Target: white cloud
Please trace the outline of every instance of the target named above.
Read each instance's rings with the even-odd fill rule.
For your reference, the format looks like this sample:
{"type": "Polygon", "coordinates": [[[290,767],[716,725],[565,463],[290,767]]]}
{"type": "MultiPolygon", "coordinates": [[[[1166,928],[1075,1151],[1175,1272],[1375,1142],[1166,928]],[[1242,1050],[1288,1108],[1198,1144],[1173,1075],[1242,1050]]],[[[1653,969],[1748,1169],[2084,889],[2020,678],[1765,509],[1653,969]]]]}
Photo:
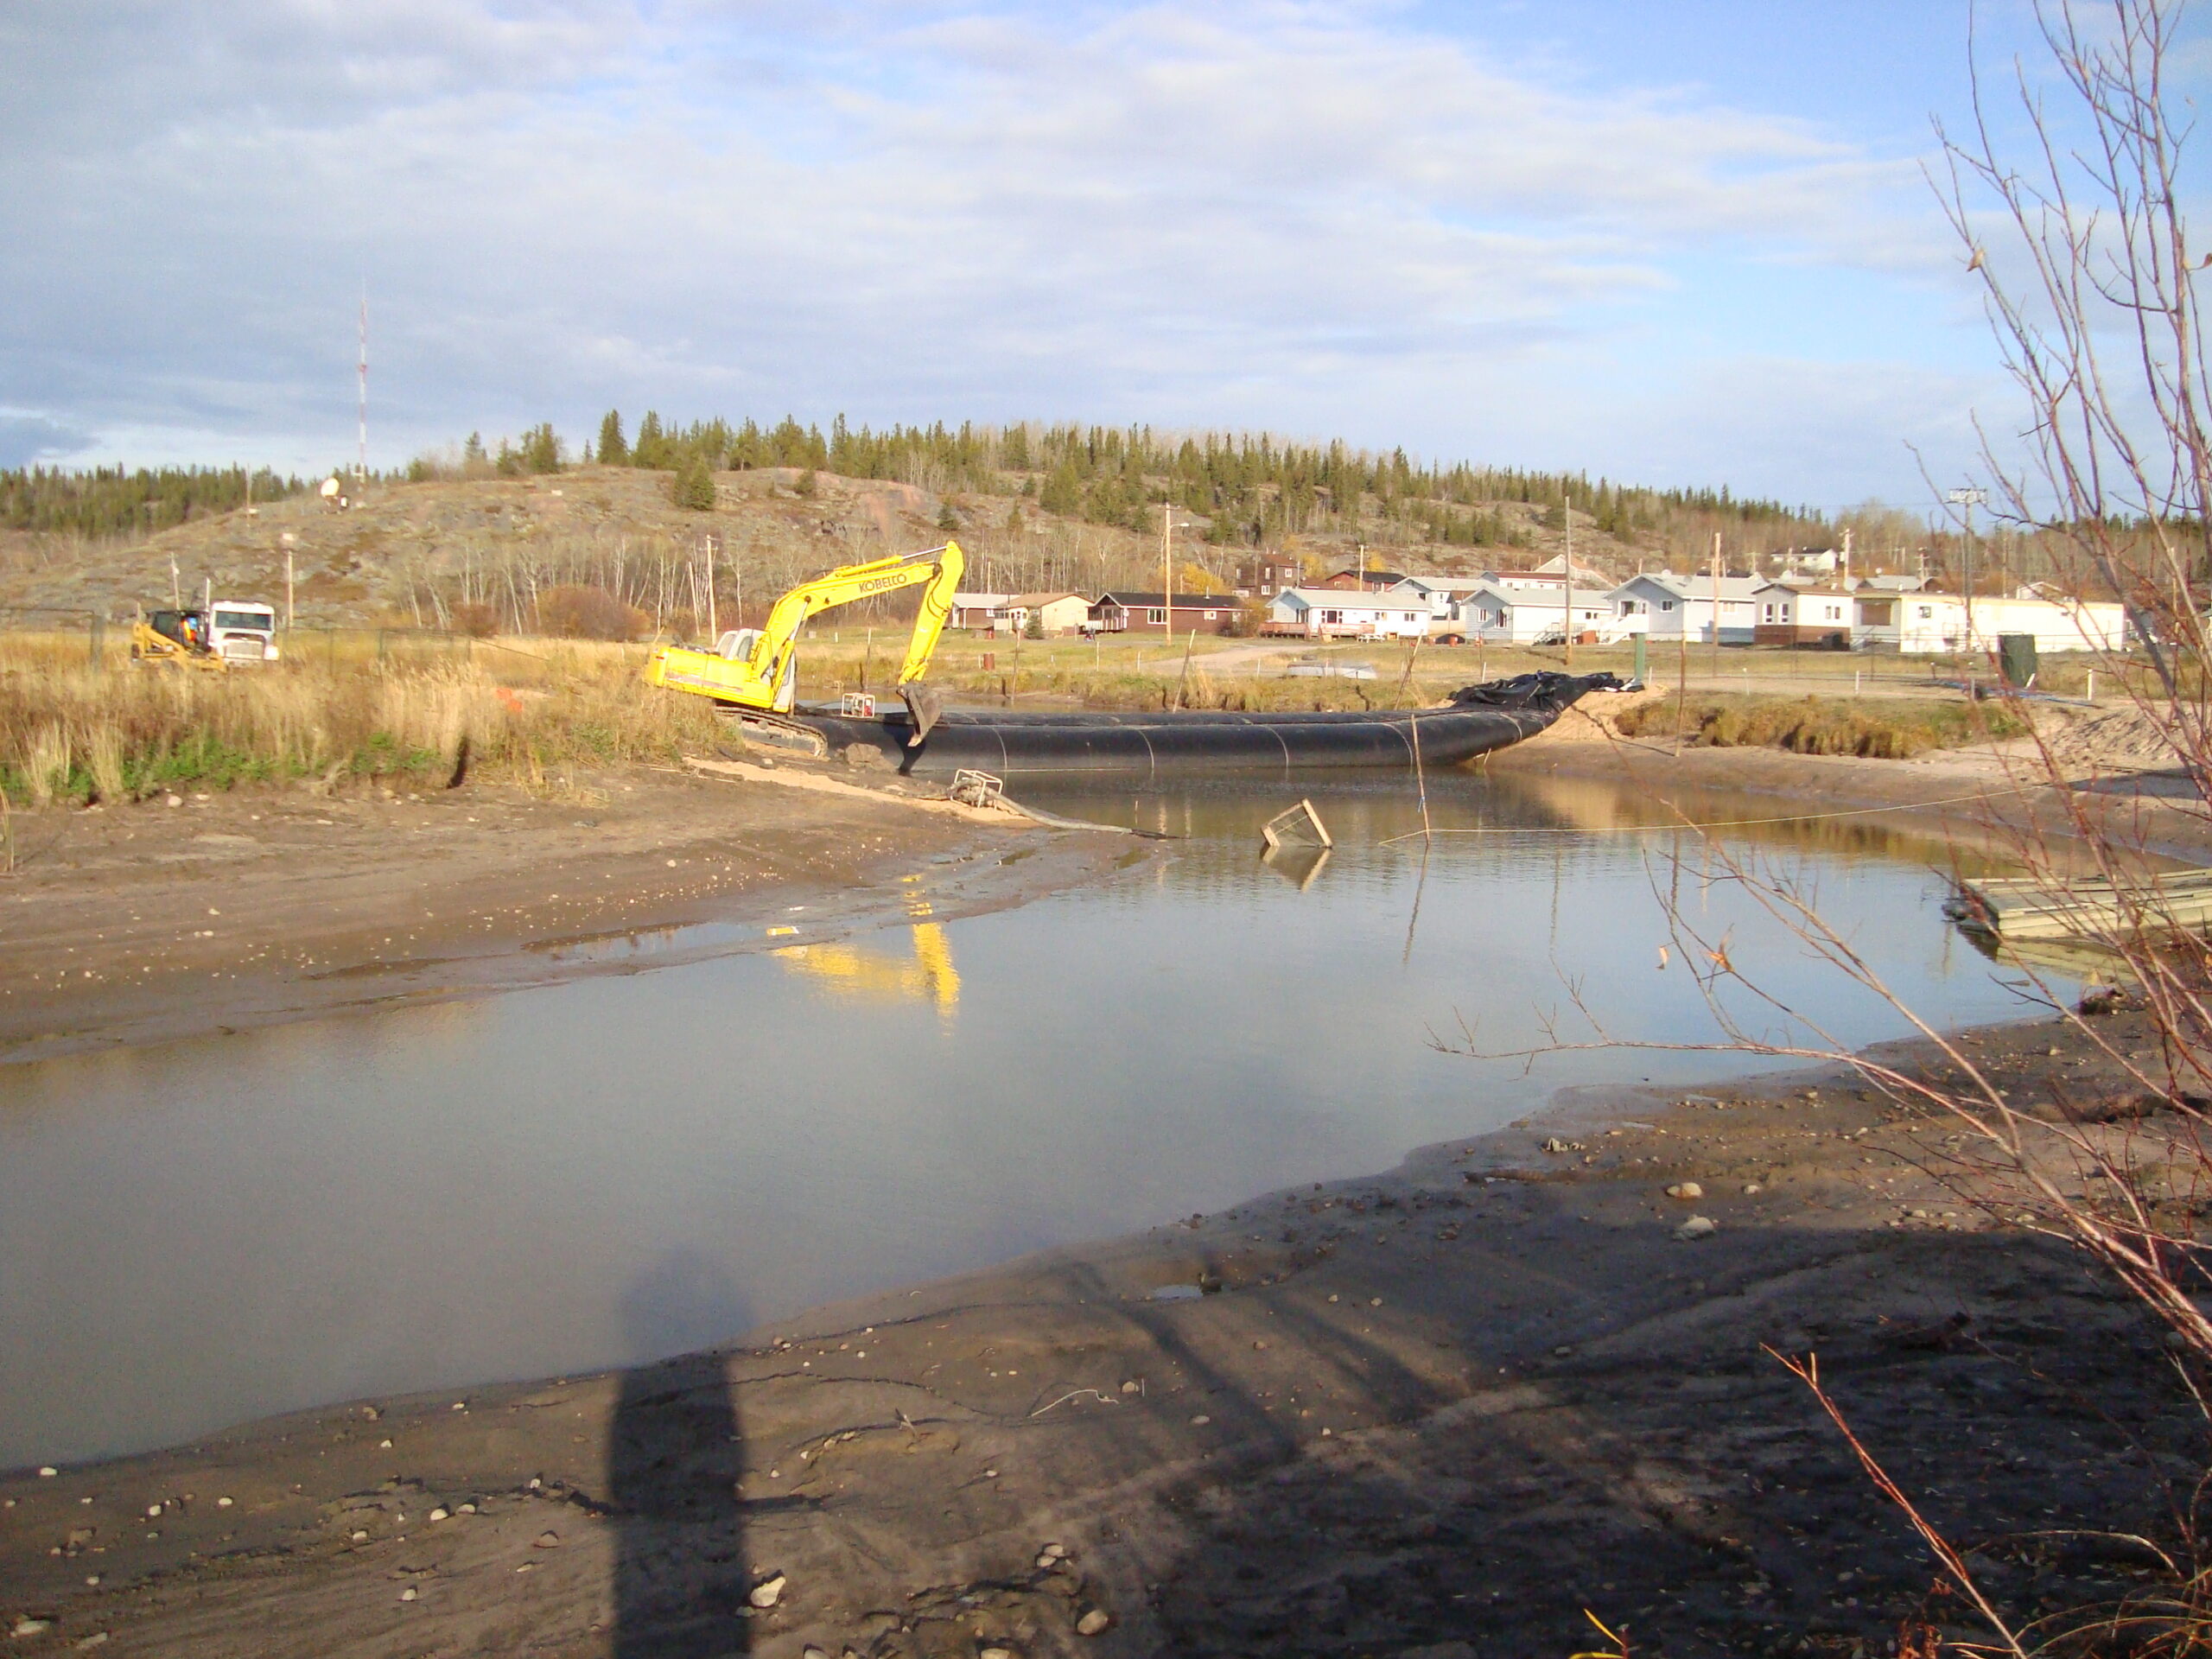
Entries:
{"type": "MultiPolygon", "coordinates": [[[[48,6],[0,27],[0,213],[43,232],[0,251],[0,389],[54,421],[101,432],[168,428],[314,448],[350,434],[353,295],[363,274],[372,289],[377,431],[414,443],[550,416],[574,429],[601,406],[909,418],[1052,415],[1255,423],[1461,453],[1497,434],[1463,415],[1471,386],[1521,405],[1561,439],[1637,372],[1632,323],[1657,296],[1681,296],[1704,262],[1782,260],[1913,269],[1941,251],[1908,167],[1798,120],[1646,93],[1559,92],[1461,41],[1409,32],[1389,9],[1254,3],[1159,5],[1075,19],[883,5],[823,17],[789,6],[247,0],[232,6],[48,6]]],[[[1573,449],[1498,457],[1578,463],[1573,449]]]]}

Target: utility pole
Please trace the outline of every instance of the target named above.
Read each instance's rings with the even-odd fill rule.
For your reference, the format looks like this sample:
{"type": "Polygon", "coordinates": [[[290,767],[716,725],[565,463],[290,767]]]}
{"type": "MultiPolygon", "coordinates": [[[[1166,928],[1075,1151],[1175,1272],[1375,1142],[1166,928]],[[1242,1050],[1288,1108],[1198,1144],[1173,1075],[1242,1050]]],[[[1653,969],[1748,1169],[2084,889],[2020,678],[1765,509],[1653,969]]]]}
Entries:
{"type": "Polygon", "coordinates": [[[1843,533],[1842,563],[1842,578],[1841,584],[1847,590],[1850,588],[1853,532],[1852,528],[1847,527],[1843,533]]]}
{"type": "Polygon", "coordinates": [[[287,600],[285,625],[288,634],[294,629],[296,619],[295,601],[295,537],[292,532],[283,532],[282,539],[284,546],[287,600]]]}
{"type": "Polygon", "coordinates": [[[1946,499],[1948,503],[1963,509],[1964,532],[1962,595],[1965,623],[1964,647],[1968,658],[1968,671],[1971,677],[1973,653],[1975,648],[1973,603],[1974,589],[1974,550],[1973,509],[1987,499],[1985,490],[1971,486],[1948,490],[1946,499]]]}
{"type": "Polygon", "coordinates": [[[1172,536],[1173,505],[1172,501],[1163,504],[1162,556],[1163,568],[1163,605],[1164,638],[1172,640],[1173,627],[1172,609],[1173,586],[1172,573],[1172,536]]]}
{"type": "Polygon", "coordinates": [[[1563,519],[1566,533],[1566,548],[1563,564],[1562,630],[1563,666],[1571,673],[1573,638],[1572,610],[1573,579],[1572,540],[1572,492],[1563,493],[1563,519]]]}
{"type": "Polygon", "coordinates": [[[1720,619],[1722,568],[1722,536],[1717,531],[1713,536],[1712,573],[1713,643],[1712,649],[1712,670],[1717,688],[1719,682],[1720,671],[1720,619]]]}

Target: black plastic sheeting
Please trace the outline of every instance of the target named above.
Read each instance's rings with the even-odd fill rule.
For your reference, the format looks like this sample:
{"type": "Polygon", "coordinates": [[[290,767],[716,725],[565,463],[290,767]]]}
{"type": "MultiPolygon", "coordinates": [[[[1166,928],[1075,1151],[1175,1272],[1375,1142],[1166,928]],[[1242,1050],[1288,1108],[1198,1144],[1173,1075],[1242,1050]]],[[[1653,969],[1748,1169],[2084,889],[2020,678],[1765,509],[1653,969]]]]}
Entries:
{"type": "Polygon", "coordinates": [[[935,777],[972,767],[999,775],[1112,773],[1142,777],[1241,774],[1286,775],[1319,768],[1410,769],[1415,762],[1416,723],[1420,760],[1425,766],[1453,766],[1541,732],[1578,699],[1592,690],[1623,689],[1611,673],[1577,677],[1547,671],[1465,688],[1444,708],[1353,712],[1246,713],[1205,711],[1027,713],[947,710],[917,749],[906,747],[912,726],[905,710],[867,718],[803,708],[790,718],[820,733],[838,753],[855,744],[874,747],[908,773],[935,777]]]}

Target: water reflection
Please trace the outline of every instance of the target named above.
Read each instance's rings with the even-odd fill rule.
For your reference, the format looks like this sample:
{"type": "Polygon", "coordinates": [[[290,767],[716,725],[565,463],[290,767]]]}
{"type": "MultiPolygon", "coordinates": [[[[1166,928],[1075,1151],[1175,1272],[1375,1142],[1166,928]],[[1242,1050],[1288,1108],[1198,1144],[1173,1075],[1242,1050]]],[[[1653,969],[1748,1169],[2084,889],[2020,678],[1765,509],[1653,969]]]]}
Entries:
{"type": "MultiPolygon", "coordinates": [[[[1465,1021],[1492,1052],[1534,1044],[1580,988],[1621,1036],[1665,1042],[1710,1037],[1710,1012],[1688,974],[1653,970],[1670,896],[1750,975],[1853,1044],[1898,1034],[1896,1012],[1837,984],[1732,879],[1728,857],[1756,860],[1817,898],[1904,1000],[1937,1023],[2022,1012],[2005,972],[1953,943],[1938,912],[1950,849],[1885,822],[1739,823],[1716,850],[1665,827],[1666,803],[1586,782],[1456,776],[1428,780],[1431,823],[1488,832],[1392,845],[1421,821],[1410,788],[1328,782],[1135,798],[1059,791],[1041,806],[1189,834],[1158,861],[1096,887],[947,925],[917,881],[911,921],[879,935],[221,1038],[0,1070],[0,1462],[32,1462],[167,1443],[249,1416],[369,1394],[626,1366],[828,1300],[1219,1206],[1287,1184],[1390,1166],[1411,1147],[1479,1132],[1536,1107],[1561,1083],[1705,1081],[1768,1062],[1608,1050],[1520,1069],[1444,1058],[1427,1040],[1465,1021]],[[1258,858],[1262,823],[1310,794],[1337,844],[1302,880],[1258,858]]],[[[1772,818],[1773,799],[1678,799],[1700,820],[1772,818]]],[[[711,1386],[704,1373],[671,1387],[687,1400],[711,1386]]],[[[1781,1017],[1746,1006],[1756,1030],[1781,1017]]]]}
{"type": "Polygon", "coordinates": [[[918,1001],[931,1002],[941,1014],[949,1015],[957,1007],[961,980],[953,962],[950,942],[942,925],[919,922],[907,930],[908,955],[865,943],[810,944],[783,948],[772,953],[774,960],[793,974],[839,997],[877,1001],[918,1001]]]}

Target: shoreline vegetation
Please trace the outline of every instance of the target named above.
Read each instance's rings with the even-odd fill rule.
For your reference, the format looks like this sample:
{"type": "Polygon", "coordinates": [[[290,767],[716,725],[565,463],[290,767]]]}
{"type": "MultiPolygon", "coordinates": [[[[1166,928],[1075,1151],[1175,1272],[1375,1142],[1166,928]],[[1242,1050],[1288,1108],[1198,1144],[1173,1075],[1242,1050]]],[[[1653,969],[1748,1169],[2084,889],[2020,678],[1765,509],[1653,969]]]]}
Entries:
{"type": "MultiPolygon", "coordinates": [[[[578,768],[636,763],[674,765],[683,753],[738,753],[744,741],[706,699],[651,690],[639,679],[648,645],[562,638],[477,639],[402,630],[288,635],[286,661],[218,676],[133,665],[116,642],[94,660],[82,635],[0,631],[0,798],[17,808],[134,800],[181,787],[229,789],[245,785],[442,787],[469,774],[543,791],[578,768]]],[[[1260,710],[1427,706],[1475,681],[1560,665],[1556,650],[1334,646],[1314,651],[1300,642],[1008,641],[955,638],[942,645],[931,681],[957,701],[982,705],[1260,710]],[[1299,661],[1371,666],[1375,678],[1290,677],[1299,661]]],[[[1700,673],[1694,690],[1657,685],[1630,705],[1595,698],[1584,712],[1638,740],[1897,759],[2004,741],[2031,729],[2018,705],[1972,702],[1894,664],[1855,671],[1790,652],[1730,652],[1725,674],[1700,673]],[[1864,690],[1850,696],[1846,672],[1866,673],[1864,690]]],[[[818,629],[801,640],[802,697],[890,687],[899,629],[818,629]]],[[[1628,652],[1584,650],[1577,666],[1630,670],[1628,652]]],[[[2131,677],[2117,664],[2104,670],[2110,690],[2125,691],[2131,677]]]]}

